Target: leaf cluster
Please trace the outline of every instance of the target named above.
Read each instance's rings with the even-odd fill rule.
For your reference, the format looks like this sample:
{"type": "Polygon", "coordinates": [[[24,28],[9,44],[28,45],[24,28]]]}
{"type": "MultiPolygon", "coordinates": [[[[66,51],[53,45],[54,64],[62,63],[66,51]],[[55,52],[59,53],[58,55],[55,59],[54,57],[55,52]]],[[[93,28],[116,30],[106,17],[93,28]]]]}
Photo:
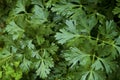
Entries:
{"type": "Polygon", "coordinates": [[[118,21],[119,15],[119,5],[120,1],[118,0],[60,0],[5,0],[1,0],[0,3],[0,32],[0,79],[3,80],[112,80],[117,79],[115,80],[120,80],[119,76],[120,68],[119,60],[120,58],[120,38],[119,19],[118,21]]]}

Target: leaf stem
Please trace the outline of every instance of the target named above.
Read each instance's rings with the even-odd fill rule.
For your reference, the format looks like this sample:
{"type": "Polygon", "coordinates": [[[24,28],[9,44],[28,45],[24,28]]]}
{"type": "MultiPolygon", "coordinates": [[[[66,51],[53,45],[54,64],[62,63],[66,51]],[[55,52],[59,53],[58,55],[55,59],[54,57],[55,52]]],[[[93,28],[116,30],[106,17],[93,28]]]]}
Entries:
{"type": "Polygon", "coordinates": [[[98,37],[96,38],[91,36],[83,35],[76,35],[76,37],[78,37],[90,39],[94,39],[101,42],[102,43],[108,44],[114,46],[114,44],[113,43],[115,42],[110,43],[110,42],[103,40],[99,39],[98,37]]]}

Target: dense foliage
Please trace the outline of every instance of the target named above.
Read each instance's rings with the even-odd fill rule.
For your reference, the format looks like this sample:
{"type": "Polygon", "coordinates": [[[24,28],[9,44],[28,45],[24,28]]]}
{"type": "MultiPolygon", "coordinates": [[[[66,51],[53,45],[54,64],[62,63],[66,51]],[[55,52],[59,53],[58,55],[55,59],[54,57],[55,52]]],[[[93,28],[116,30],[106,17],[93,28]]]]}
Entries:
{"type": "Polygon", "coordinates": [[[119,62],[120,56],[120,16],[120,0],[0,0],[0,80],[120,80],[120,60],[119,62]]]}

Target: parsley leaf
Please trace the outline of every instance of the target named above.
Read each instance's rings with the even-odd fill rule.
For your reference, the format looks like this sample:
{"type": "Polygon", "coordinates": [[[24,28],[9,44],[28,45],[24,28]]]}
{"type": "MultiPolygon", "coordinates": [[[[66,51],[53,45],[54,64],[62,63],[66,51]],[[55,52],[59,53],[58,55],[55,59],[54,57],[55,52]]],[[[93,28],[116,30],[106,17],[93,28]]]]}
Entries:
{"type": "Polygon", "coordinates": [[[38,75],[42,78],[46,78],[47,76],[50,72],[50,67],[51,69],[54,65],[53,59],[49,56],[47,51],[45,49],[43,53],[43,54],[40,58],[40,60],[38,60],[36,67],[38,67],[37,72],[36,70],[37,75],[38,75]]]}
{"type": "Polygon", "coordinates": [[[22,38],[23,36],[24,30],[20,28],[20,27],[16,25],[14,21],[11,21],[7,26],[5,29],[6,33],[7,32],[12,36],[13,40],[15,40],[19,38],[22,38]]]}
{"type": "Polygon", "coordinates": [[[72,67],[78,63],[79,61],[81,65],[86,65],[87,63],[87,65],[91,62],[90,57],[90,55],[85,53],[85,52],[82,51],[75,47],[71,47],[70,50],[64,53],[64,56],[67,62],[68,60],[69,64],[73,64],[70,66],[72,67]]]}

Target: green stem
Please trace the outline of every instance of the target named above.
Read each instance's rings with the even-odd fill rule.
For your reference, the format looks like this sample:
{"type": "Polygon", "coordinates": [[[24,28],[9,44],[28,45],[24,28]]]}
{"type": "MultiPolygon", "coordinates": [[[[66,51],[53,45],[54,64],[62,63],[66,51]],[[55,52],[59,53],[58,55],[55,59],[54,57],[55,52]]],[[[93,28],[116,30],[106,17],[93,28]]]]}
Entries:
{"type": "Polygon", "coordinates": [[[83,35],[76,35],[76,37],[78,37],[90,39],[94,39],[103,43],[108,44],[114,46],[114,44],[113,43],[115,42],[110,43],[110,42],[102,40],[97,37],[97,38],[91,36],[83,35]]]}
{"type": "Polygon", "coordinates": [[[95,52],[92,57],[92,65],[94,63],[96,55],[95,56],[95,52]]]}

